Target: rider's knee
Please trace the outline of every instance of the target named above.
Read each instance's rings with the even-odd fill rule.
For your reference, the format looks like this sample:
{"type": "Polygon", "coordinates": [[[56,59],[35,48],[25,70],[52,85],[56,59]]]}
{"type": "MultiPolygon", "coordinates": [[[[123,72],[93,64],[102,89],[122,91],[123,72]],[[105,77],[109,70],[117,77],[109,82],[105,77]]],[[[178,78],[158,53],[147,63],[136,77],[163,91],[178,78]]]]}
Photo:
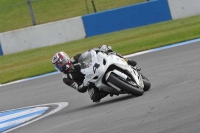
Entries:
{"type": "Polygon", "coordinates": [[[88,92],[90,96],[91,100],[96,101],[97,101],[101,98],[98,92],[98,90],[97,92],[94,88],[90,88],[88,91],[88,92]]]}

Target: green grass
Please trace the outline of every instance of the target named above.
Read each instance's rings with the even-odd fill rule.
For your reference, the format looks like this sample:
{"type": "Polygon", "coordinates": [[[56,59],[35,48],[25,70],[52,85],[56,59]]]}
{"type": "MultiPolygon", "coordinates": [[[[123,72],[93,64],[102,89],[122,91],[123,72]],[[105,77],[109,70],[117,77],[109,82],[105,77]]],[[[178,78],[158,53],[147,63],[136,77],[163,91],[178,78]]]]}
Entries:
{"type": "MultiPolygon", "coordinates": [[[[93,7],[91,1],[92,0],[31,0],[32,2],[32,6],[36,20],[36,24],[41,24],[54,21],[80,16],[92,13],[94,13],[93,7]],[[86,5],[86,1],[88,6],[88,10],[87,11],[86,5]]],[[[29,9],[27,4],[27,0],[0,0],[0,32],[4,32],[6,31],[13,30],[30,26],[33,26],[32,21],[30,16],[29,9]]],[[[144,2],[147,0],[95,0],[95,7],[96,5],[97,12],[110,9],[137,3],[144,2]]]]}
{"type": "Polygon", "coordinates": [[[200,15],[192,17],[178,20],[169,21],[161,23],[121,31],[92,37],[57,45],[21,52],[8,55],[0,56],[0,84],[5,83],[24,78],[43,74],[55,71],[54,67],[51,63],[51,59],[54,54],[59,51],[64,51],[69,54],[70,57],[76,53],[80,53],[85,51],[93,47],[97,47],[103,44],[107,44],[112,46],[114,50],[124,55],[130,54],[132,53],[150,49],[158,47],[188,40],[200,37],[200,15]]]}

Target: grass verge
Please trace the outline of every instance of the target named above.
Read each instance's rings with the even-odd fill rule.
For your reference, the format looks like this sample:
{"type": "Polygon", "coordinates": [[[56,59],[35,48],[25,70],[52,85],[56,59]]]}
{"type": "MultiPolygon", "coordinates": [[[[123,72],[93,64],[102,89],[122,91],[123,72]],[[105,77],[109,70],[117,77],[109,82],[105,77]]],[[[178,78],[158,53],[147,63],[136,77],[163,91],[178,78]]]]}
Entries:
{"type": "Polygon", "coordinates": [[[130,54],[132,53],[150,49],[171,44],[188,40],[198,38],[200,37],[200,15],[193,17],[159,23],[142,27],[125,30],[108,34],[101,35],[70,42],[42,48],[35,49],[3,56],[0,56],[0,84],[1,84],[25,78],[39,75],[55,71],[54,67],[51,63],[51,59],[54,54],[59,51],[64,51],[69,54],[70,58],[74,54],[83,52],[93,47],[97,47],[103,44],[107,44],[113,47],[114,50],[124,55],[130,54]]]}

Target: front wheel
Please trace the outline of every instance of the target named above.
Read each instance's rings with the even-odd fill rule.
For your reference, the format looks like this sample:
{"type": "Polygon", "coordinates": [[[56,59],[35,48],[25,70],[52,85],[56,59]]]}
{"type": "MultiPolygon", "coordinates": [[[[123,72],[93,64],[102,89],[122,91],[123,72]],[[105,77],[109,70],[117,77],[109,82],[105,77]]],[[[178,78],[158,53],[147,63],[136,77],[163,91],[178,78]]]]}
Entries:
{"type": "Polygon", "coordinates": [[[131,94],[135,96],[139,96],[143,95],[144,91],[140,88],[137,87],[125,82],[124,80],[120,79],[121,78],[115,75],[116,74],[111,73],[107,81],[109,85],[109,83],[110,83],[123,91],[125,91],[127,93],[131,94]]]}
{"type": "Polygon", "coordinates": [[[143,90],[146,91],[148,91],[150,89],[151,85],[150,81],[144,76],[141,74],[142,76],[143,81],[144,85],[144,86],[143,90]]]}

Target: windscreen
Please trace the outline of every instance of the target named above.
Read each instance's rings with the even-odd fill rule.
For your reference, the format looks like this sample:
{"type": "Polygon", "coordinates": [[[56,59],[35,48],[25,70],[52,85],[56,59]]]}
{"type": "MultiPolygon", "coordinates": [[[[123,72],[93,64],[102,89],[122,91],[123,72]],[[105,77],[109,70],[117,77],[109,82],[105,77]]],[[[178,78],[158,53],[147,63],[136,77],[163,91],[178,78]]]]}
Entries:
{"type": "Polygon", "coordinates": [[[81,65],[81,69],[84,69],[88,67],[92,64],[91,55],[92,54],[88,51],[87,51],[82,54],[81,55],[78,60],[78,61],[81,65]]]}

